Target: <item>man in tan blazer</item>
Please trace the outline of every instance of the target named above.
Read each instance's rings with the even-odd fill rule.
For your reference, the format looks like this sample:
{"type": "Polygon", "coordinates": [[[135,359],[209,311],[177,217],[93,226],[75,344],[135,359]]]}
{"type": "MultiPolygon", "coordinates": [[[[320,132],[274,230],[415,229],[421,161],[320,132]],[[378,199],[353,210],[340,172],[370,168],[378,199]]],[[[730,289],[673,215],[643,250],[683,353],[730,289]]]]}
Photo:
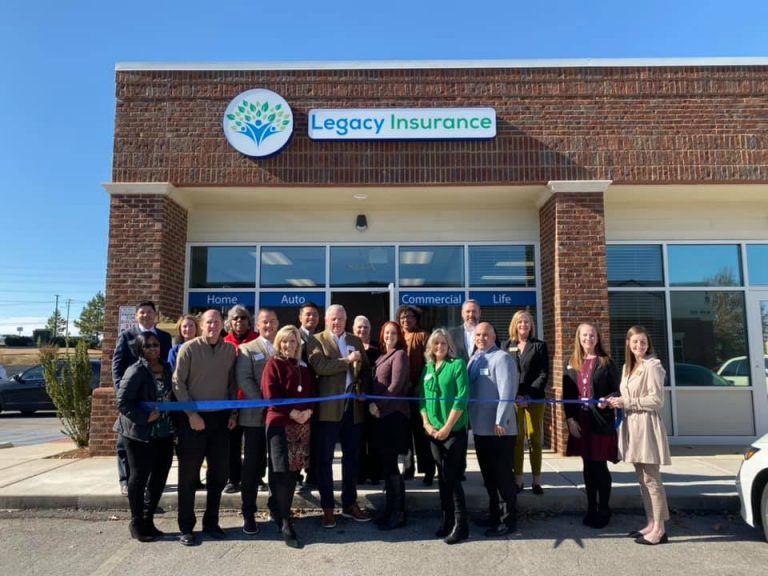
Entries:
{"type": "MultiPolygon", "coordinates": [[[[342,515],[360,522],[370,521],[371,517],[367,512],[360,509],[357,503],[357,486],[362,430],[366,406],[364,402],[348,399],[320,402],[315,410],[316,418],[313,433],[317,433],[317,479],[323,511],[322,527],[335,528],[332,464],[336,442],[340,442],[342,449],[342,515]]],[[[317,397],[332,396],[350,392],[367,392],[370,379],[371,368],[360,339],[345,331],[347,315],[343,305],[332,305],[326,310],[324,331],[314,336],[308,343],[309,361],[317,377],[317,397]]]]}
{"type": "MultiPolygon", "coordinates": [[[[247,408],[239,410],[238,423],[243,429],[244,439],[244,456],[241,483],[241,494],[243,521],[243,533],[251,535],[259,532],[255,518],[258,487],[263,478],[266,458],[265,408],[247,408]]],[[[257,314],[257,325],[260,336],[256,339],[240,345],[238,358],[236,364],[236,380],[243,397],[247,400],[262,399],[261,384],[262,374],[267,361],[274,353],[273,342],[279,327],[276,311],[262,307],[257,314]]]]}

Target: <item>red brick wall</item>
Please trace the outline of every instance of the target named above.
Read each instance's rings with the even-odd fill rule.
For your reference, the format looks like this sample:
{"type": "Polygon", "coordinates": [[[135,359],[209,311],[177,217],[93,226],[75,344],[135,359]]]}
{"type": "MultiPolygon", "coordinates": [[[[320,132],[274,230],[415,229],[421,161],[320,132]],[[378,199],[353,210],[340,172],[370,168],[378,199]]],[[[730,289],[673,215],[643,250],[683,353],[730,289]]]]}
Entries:
{"type": "MultiPolygon", "coordinates": [[[[579,323],[590,322],[597,325],[605,348],[609,348],[609,325],[603,193],[555,193],[540,209],[540,225],[543,329],[552,357],[551,375],[552,385],[549,397],[561,399],[563,369],[573,351],[575,331],[579,323]]],[[[564,454],[567,438],[563,405],[554,405],[547,410],[545,417],[545,428],[550,447],[564,454]]]]}
{"type": "Polygon", "coordinates": [[[228,185],[525,184],[559,180],[609,179],[617,183],[768,182],[768,66],[738,66],[730,67],[663,67],[603,68],[268,71],[118,71],[113,182],[168,182],[178,185],[228,185]],[[307,110],[317,107],[450,107],[493,106],[497,111],[498,137],[490,141],[397,142],[313,142],[307,138],[307,110]],[[228,145],[222,133],[222,113],[230,99],[242,91],[258,87],[269,88],[286,98],[294,111],[294,137],[285,149],[271,158],[256,160],[241,155],[228,145]]]}
{"type": "Polygon", "coordinates": [[[161,195],[115,195],[111,198],[109,239],[101,384],[102,388],[94,393],[90,446],[92,454],[108,454],[114,452],[115,439],[112,430],[116,412],[111,373],[111,362],[118,332],[118,313],[120,305],[135,305],[145,299],[153,300],[162,316],[174,319],[183,311],[183,302],[187,223],[187,212],[173,201],[161,195]]]}

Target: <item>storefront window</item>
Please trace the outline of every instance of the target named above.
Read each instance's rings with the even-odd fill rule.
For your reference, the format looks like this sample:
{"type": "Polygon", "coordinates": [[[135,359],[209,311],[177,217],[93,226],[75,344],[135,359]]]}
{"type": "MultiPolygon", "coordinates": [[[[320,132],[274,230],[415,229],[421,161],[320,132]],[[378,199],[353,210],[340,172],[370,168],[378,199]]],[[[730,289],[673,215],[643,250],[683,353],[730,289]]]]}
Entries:
{"type": "Polygon", "coordinates": [[[743,286],[741,262],[738,245],[669,245],[668,251],[670,286],[743,286]]]}
{"type": "Polygon", "coordinates": [[[662,258],[662,247],[658,245],[608,245],[607,250],[608,287],[660,287],[664,285],[662,258]]]}
{"type": "Polygon", "coordinates": [[[749,273],[749,283],[753,286],[768,286],[768,244],[761,244],[757,245],[747,245],[747,258],[749,273]]]}
{"type": "Polygon", "coordinates": [[[242,246],[191,247],[190,280],[190,288],[254,288],[256,281],[256,246],[242,246]]]}
{"type": "Polygon", "coordinates": [[[710,291],[687,291],[683,292],[672,292],[670,296],[675,365],[675,386],[729,386],[750,384],[749,374],[736,381],[721,374],[735,360],[748,358],[748,350],[744,296],[742,292],[710,291]]]}
{"type": "Polygon", "coordinates": [[[469,246],[469,264],[470,286],[474,287],[489,286],[510,286],[531,287],[535,286],[535,274],[534,251],[533,246],[469,246]]]}
{"type": "Polygon", "coordinates": [[[464,287],[464,248],[460,246],[408,246],[400,248],[399,268],[400,287],[464,287]]]}
{"type": "Polygon", "coordinates": [[[330,282],[332,287],[373,287],[378,286],[385,287],[395,281],[395,250],[393,246],[361,246],[357,247],[330,247],[330,282]]]}
{"type": "Polygon", "coordinates": [[[261,253],[261,286],[271,288],[296,287],[294,288],[325,286],[325,248],[321,246],[305,247],[263,246],[261,253]]]}
{"type": "MultiPolygon", "coordinates": [[[[626,334],[630,327],[639,324],[644,326],[650,336],[657,356],[669,373],[669,360],[665,298],[663,292],[611,292],[609,296],[611,347],[611,353],[619,366],[624,360],[626,334]]],[[[669,374],[665,383],[669,385],[669,374]]]]}

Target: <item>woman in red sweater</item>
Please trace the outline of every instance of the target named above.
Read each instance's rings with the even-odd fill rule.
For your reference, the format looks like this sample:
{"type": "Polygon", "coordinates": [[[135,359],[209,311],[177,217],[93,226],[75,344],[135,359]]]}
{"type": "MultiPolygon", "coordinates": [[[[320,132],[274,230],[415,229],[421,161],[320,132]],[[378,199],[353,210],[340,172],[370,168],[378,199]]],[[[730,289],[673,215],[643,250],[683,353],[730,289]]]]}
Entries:
{"type": "MultiPolygon", "coordinates": [[[[299,471],[308,464],[312,403],[294,403],[268,407],[266,414],[267,443],[269,454],[269,486],[275,502],[274,514],[287,545],[294,548],[302,547],[291,522],[291,507],[299,471]]],[[[310,369],[301,359],[300,333],[295,326],[285,326],[276,333],[274,344],[275,356],[269,359],[264,369],[261,385],[263,398],[268,400],[309,398],[315,394],[314,376],[310,369]]]]}

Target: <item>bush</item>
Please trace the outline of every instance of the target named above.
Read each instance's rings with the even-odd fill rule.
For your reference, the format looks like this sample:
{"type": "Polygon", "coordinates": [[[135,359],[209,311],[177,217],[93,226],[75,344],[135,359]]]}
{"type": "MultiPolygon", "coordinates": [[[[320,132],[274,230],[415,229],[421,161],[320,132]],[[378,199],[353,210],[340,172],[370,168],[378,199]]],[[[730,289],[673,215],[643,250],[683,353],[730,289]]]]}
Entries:
{"type": "Polygon", "coordinates": [[[91,409],[91,391],[92,372],[87,350],[87,342],[84,340],[77,344],[74,354],[68,354],[64,360],[58,358],[58,348],[50,346],[45,347],[40,350],[39,358],[44,370],[44,377],[46,384],[46,390],[57,410],[57,414],[64,427],[63,433],[70,437],[80,449],[89,445],[91,409]]]}
{"type": "Polygon", "coordinates": [[[18,347],[22,347],[33,346],[34,342],[33,338],[27,336],[9,335],[5,337],[5,345],[9,347],[15,346],[18,347]]]}

